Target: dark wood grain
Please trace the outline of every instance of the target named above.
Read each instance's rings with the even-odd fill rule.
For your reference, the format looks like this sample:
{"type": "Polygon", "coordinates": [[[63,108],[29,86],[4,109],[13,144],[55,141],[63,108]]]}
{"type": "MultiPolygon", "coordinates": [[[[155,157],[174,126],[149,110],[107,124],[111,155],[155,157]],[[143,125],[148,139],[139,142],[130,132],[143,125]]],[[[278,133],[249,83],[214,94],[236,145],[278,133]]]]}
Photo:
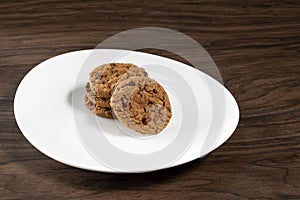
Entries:
{"type": "MultiPolygon", "coordinates": [[[[108,0],[108,1],[0,1],[0,163],[0,199],[219,199],[300,199],[300,65],[300,1],[254,1],[248,2],[240,0],[188,1],[147,1],[143,0],[137,2],[108,0]],[[113,175],[86,171],[70,167],[50,159],[31,146],[22,135],[15,122],[13,111],[13,98],[18,84],[28,71],[42,61],[56,55],[70,51],[94,48],[99,42],[121,31],[144,26],[155,26],[169,28],[185,33],[203,45],[213,58],[222,74],[226,87],[233,93],[240,107],[241,117],[239,125],[233,136],[225,144],[205,158],[175,168],[144,174],[113,175]]],[[[152,50],[149,52],[161,54],[177,59],[177,57],[168,53],[152,50]]]]}

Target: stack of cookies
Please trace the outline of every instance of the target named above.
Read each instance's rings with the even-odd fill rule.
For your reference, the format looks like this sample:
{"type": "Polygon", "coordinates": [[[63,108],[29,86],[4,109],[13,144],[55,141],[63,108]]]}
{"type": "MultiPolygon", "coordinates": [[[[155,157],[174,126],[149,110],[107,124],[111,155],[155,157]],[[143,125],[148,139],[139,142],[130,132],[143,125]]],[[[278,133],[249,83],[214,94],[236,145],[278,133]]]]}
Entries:
{"type": "Polygon", "coordinates": [[[156,134],[162,131],[168,124],[172,115],[171,107],[168,96],[163,87],[153,79],[149,78],[147,73],[144,69],[132,64],[124,63],[108,63],[95,68],[89,75],[89,81],[86,85],[85,103],[88,109],[98,116],[109,118],[117,118],[123,125],[140,133],[145,134],[156,134]]]}

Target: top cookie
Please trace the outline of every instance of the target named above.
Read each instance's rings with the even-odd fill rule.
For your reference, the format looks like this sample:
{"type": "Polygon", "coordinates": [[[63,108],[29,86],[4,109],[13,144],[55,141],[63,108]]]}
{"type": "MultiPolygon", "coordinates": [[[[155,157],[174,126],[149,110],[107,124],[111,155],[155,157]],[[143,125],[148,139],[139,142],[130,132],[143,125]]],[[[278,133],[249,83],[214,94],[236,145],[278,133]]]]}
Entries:
{"type": "Polygon", "coordinates": [[[163,87],[158,83],[154,80],[146,76],[133,76],[119,83],[116,87],[112,95],[110,103],[114,114],[119,120],[125,126],[143,134],[156,134],[162,131],[166,127],[169,122],[172,115],[171,107],[168,96],[163,87]]]}
{"type": "Polygon", "coordinates": [[[138,68],[137,66],[129,63],[112,63],[108,64],[105,64],[98,67],[93,70],[90,74],[89,81],[90,79],[90,87],[92,91],[97,97],[106,98],[110,98],[113,90],[124,73],[131,69],[138,68]]]}

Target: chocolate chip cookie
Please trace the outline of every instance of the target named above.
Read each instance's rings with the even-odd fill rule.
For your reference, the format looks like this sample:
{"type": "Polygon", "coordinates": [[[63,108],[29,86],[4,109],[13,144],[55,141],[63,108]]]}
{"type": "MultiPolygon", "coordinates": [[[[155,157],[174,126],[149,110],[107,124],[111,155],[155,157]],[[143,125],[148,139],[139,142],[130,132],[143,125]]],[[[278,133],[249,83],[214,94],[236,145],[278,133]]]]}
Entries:
{"type": "Polygon", "coordinates": [[[171,105],[167,94],[162,86],[154,80],[146,76],[132,76],[127,79],[122,81],[118,83],[112,95],[110,104],[112,109],[115,116],[121,123],[127,127],[143,134],[156,134],[162,131],[166,127],[170,120],[172,116],[171,105]]]}
{"type": "Polygon", "coordinates": [[[90,74],[90,86],[91,90],[97,97],[106,98],[110,98],[113,90],[115,87],[117,83],[124,73],[126,73],[129,69],[138,68],[137,66],[129,63],[111,63],[109,64],[105,64],[98,67],[93,70],[90,74]]]}
{"type": "Polygon", "coordinates": [[[148,76],[148,73],[144,70],[146,69],[142,68],[138,67],[140,68],[134,68],[130,69],[125,73],[121,76],[116,85],[117,85],[121,82],[130,78],[130,77],[139,76],[148,76]]]}
{"type": "Polygon", "coordinates": [[[109,118],[113,118],[113,116],[111,108],[104,107],[100,107],[95,104],[89,100],[88,96],[86,95],[85,94],[84,101],[84,102],[87,108],[95,114],[99,116],[109,118]]]}
{"type": "Polygon", "coordinates": [[[90,83],[86,83],[86,94],[89,100],[90,101],[97,106],[100,107],[110,108],[110,99],[109,99],[98,97],[91,91],[90,87],[90,83]]]}

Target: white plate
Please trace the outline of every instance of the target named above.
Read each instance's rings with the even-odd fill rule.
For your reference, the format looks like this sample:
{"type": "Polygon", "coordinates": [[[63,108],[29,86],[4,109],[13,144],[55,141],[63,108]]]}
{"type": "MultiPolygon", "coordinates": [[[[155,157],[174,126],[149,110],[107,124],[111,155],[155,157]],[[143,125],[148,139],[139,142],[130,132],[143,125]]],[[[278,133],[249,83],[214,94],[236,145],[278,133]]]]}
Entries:
{"type": "Polygon", "coordinates": [[[15,97],[14,108],[16,120],[22,132],[29,142],[39,150],[48,156],[63,163],[79,168],[97,171],[117,173],[124,172],[146,172],[179,165],[201,157],[217,148],[229,138],[237,126],[239,118],[239,110],[236,102],[228,90],[211,77],[197,70],[182,63],[155,55],[131,51],[121,50],[98,49],[78,51],[60,55],[47,60],[38,65],[27,74],[18,87],[15,97]],[[98,65],[109,62],[129,62],[145,68],[151,77],[165,87],[170,98],[173,114],[171,121],[164,131],[157,135],[144,137],[123,128],[114,120],[96,117],[83,106],[84,85],[87,81],[89,71],[98,65]]]}

